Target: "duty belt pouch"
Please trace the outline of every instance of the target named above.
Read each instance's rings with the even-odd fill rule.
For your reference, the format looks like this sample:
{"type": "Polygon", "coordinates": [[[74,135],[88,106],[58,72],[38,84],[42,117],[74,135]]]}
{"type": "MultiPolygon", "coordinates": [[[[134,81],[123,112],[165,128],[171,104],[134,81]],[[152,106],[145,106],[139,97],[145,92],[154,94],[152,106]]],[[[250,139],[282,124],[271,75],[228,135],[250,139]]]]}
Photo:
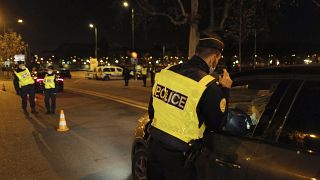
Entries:
{"type": "Polygon", "coordinates": [[[186,159],[185,158],[184,168],[188,168],[192,166],[196,159],[201,153],[204,147],[204,144],[202,139],[198,139],[200,140],[194,140],[190,141],[190,147],[189,151],[187,151],[185,155],[186,159]]]}

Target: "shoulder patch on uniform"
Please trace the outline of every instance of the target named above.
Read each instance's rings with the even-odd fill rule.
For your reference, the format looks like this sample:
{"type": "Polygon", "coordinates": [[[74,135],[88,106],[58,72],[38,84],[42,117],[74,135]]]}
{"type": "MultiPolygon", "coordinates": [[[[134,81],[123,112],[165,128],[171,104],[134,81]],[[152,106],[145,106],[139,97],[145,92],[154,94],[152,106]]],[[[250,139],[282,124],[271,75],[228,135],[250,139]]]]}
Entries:
{"type": "Polygon", "coordinates": [[[224,113],[226,109],[226,100],[224,97],[222,100],[221,98],[220,104],[220,108],[221,112],[223,112],[224,113]]]}

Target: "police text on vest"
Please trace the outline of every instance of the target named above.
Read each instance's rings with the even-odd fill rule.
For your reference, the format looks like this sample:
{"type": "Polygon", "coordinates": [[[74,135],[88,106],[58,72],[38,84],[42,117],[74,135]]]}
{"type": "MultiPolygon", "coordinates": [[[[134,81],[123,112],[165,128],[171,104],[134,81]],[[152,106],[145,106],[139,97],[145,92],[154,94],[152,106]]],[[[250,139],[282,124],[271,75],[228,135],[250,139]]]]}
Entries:
{"type": "Polygon", "coordinates": [[[186,104],[188,97],[178,92],[176,92],[172,90],[161,85],[157,84],[156,88],[154,92],[153,97],[157,98],[161,100],[166,103],[176,107],[182,110],[183,110],[186,104]]]}

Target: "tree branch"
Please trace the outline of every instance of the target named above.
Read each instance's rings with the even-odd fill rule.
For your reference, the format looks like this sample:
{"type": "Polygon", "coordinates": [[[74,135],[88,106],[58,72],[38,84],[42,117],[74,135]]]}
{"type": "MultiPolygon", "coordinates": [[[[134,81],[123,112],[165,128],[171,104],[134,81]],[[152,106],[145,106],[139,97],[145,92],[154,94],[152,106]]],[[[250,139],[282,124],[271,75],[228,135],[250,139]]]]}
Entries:
{"type": "Polygon", "coordinates": [[[225,22],[229,15],[229,10],[231,6],[232,3],[234,3],[229,0],[226,0],[225,2],[225,6],[222,19],[221,20],[219,27],[221,29],[225,28],[224,27],[225,22]]]}
{"type": "Polygon", "coordinates": [[[182,0],[178,0],[178,2],[180,6],[181,12],[183,17],[184,17],[188,16],[186,15],[184,7],[181,1],[182,0]]]}
{"type": "Polygon", "coordinates": [[[317,0],[312,0],[312,1],[316,6],[320,7],[320,2],[316,1],[317,0]]]}
{"type": "Polygon", "coordinates": [[[178,0],[178,2],[180,6],[181,12],[182,10],[182,15],[183,19],[181,20],[177,20],[168,14],[166,13],[156,12],[149,9],[142,5],[139,1],[140,0],[138,0],[136,1],[140,8],[141,8],[147,13],[154,16],[161,16],[166,17],[175,25],[181,25],[187,23],[188,18],[187,17],[187,13],[186,15],[185,10],[181,1],[182,0],[178,0]]]}

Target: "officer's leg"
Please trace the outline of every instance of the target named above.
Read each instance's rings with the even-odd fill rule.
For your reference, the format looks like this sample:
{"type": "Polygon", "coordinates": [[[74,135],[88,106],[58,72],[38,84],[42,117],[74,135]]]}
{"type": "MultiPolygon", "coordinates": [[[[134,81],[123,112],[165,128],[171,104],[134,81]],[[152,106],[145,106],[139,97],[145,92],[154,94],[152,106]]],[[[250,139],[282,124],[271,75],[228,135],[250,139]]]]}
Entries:
{"type": "Polygon", "coordinates": [[[146,77],[147,76],[143,75],[143,82],[145,88],[146,86],[146,77]]]}
{"type": "Polygon", "coordinates": [[[172,151],[165,149],[162,150],[161,162],[163,167],[165,167],[164,170],[165,179],[168,180],[196,180],[197,175],[196,174],[196,170],[194,166],[188,168],[184,168],[185,161],[185,157],[183,153],[183,152],[176,151],[172,151]]]}
{"type": "Polygon", "coordinates": [[[56,94],[53,90],[51,93],[51,103],[52,101],[51,106],[51,113],[53,113],[54,115],[56,108],[56,94]]]}
{"type": "Polygon", "coordinates": [[[22,87],[21,90],[20,94],[21,93],[22,104],[22,108],[25,112],[26,111],[27,105],[27,92],[26,87],[22,87]]]}
{"type": "Polygon", "coordinates": [[[45,104],[47,112],[48,115],[50,112],[50,103],[49,102],[50,94],[49,90],[45,90],[45,104]]]}
{"type": "Polygon", "coordinates": [[[35,112],[35,89],[33,85],[31,86],[29,86],[28,89],[29,96],[30,106],[32,111],[30,112],[35,112]]]}
{"type": "Polygon", "coordinates": [[[161,160],[161,152],[158,150],[162,147],[159,147],[158,143],[151,139],[149,142],[148,147],[148,153],[147,172],[147,179],[150,180],[164,180],[164,173],[163,168],[159,160],[160,158],[161,160]]]}

